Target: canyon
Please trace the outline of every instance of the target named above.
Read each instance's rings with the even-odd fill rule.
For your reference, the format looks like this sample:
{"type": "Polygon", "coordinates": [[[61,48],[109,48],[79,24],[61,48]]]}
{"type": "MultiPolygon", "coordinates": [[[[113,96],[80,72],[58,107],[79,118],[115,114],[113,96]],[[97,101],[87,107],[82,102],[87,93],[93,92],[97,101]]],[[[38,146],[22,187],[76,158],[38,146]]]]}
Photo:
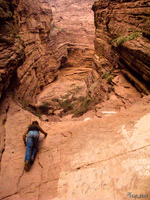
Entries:
{"type": "Polygon", "coordinates": [[[150,199],[149,183],[150,179],[150,145],[150,127],[149,123],[150,117],[150,29],[150,0],[137,0],[131,1],[123,0],[110,1],[94,0],[66,0],[37,0],[0,0],[0,24],[1,28],[0,37],[0,159],[0,199],[11,200],[93,200],[119,200],[135,198],[150,199]],[[42,128],[48,133],[47,137],[40,136],[38,152],[34,163],[28,172],[24,171],[24,157],[26,148],[23,143],[22,136],[27,127],[33,120],[37,120],[42,128]]]}

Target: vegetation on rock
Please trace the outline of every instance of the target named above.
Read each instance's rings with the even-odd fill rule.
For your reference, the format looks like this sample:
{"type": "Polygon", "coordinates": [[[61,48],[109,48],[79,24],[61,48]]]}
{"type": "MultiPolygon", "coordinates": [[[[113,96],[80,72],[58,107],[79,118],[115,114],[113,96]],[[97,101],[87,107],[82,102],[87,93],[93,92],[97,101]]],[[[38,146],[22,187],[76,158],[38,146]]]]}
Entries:
{"type": "Polygon", "coordinates": [[[142,35],[141,32],[133,32],[128,36],[121,36],[113,40],[112,39],[112,43],[116,43],[118,46],[127,41],[133,40],[141,36],[142,35]]]}

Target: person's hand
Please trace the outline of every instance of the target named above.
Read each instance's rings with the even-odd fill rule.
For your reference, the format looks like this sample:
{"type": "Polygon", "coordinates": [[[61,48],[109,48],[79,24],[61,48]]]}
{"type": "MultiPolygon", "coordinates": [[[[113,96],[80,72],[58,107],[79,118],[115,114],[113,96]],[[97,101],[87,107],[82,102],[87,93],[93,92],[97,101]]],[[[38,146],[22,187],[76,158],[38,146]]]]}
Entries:
{"type": "Polygon", "coordinates": [[[47,137],[47,133],[45,133],[45,139],[47,137]]]}

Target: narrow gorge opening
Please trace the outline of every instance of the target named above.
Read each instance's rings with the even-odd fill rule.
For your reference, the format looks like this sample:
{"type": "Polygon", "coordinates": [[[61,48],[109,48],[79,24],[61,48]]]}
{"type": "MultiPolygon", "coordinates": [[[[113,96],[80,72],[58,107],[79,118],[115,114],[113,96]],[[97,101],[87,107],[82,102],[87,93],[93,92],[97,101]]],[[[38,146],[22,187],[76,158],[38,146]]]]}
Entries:
{"type": "Polygon", "coordinates": [[[56,60],[60,59],[58,66],[58,71],[55,79],[49,84],[45,86],[41,85],[42,89],[36,97],[36,103],[33,105],[29,104],[25,107],[38,116],[47,115],[46,120],[53,120],[54,116],[59,119],[59,118],[69,114],[73,116],[79,116],[83,114],[88,110],[90,99],[88,95],[87,90],[86,77],[91,73],[93,65],[94,43],[94,17],[93,12],[91,9],[94,0],[77,2],[55,1],[50,1],[50,3],[52,10],[53,19],[51,23],[51,30],[49,36],[50,40],[48,47],[48,51],[53,50],[51,52],[55,54],[56,60]],[[34,110],[30,109],[34,107],[34,110]],[[82,110],[80,114],[80,109],[82,110]]]}
{"type": "MultiPolygon", "coordinates": [[[[95,39],[94,14],[92,10],[93,0],[87,1],[72,1],[56,1],[58,0],[49,2],[52,8],[52,20],[50,23],[50,30],[45,31],[43,22],[39,28],[39,39],[42,44],[46,41],[46,48],[47,52],[45,54],[46,59],[36,58],[33,62],[33,69],[37,68],[34,77],[38,80],[34,83],[33,77],[29,78],[30,73],[32,76],[32,66],[27,73],[28,75],[23,79],[35,84],[31,92],[27,90],[23,97],[25,100],[25,107],[34,114],[40,117],[41,120],[51,121],[60,120],[67,115],[71,117],[79,117],[91,109],[97,117],[99,110],[107,110],[111,109],[115,111],[119,111],[131,105],[139,99],[140,99],[141,95],[131,84],[130,79],[125,79],[121,69],[118,65],[117,59],[113,50],[105,40],[108,33],[101,31],[101,24],[96,31],[96,39],[95,39]],[[41,29],[42,31],[42,39],[41,36],[41,29]],[[100,39],[100,46],[98,43],[100,39]]],[[[98,21],[95,25],[103,22],[103,17],[107,18],[106,14],[99,19],[101,15],[97,14],[98,21]]],[[[108,27],[110,20],[106,20],[106,27],[108,27]]],[[[34,19],[38,19],[36,15],[34,19]]],[[[95,20],[97,20],[96,15],[95,20]]]]}

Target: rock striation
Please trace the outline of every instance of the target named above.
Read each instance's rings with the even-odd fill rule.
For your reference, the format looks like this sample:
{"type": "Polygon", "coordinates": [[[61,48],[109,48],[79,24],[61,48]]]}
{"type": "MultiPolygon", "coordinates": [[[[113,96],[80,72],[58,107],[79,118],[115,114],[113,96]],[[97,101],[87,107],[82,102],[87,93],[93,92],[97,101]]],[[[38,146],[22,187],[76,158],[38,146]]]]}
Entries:
{"type": "Polygon", "coordinates": [[[92,1],[57,1],[35,0],[5,1],[0,1],[1,9],[0,16],[3,34],[0,35],[2,43],[1,48],[1,60],[3,65],[0,69],[2,73],[1,78],[1,93],[10,87],[5,94],[5,98],[1,99],[0,108],[0,199],[11,200],[98,200],[118,200],[135,198],[142,198],[149,199],[150,195],[149,187],[150,173],[149,147],[150,113],[150,96],[148,95],[142,98],[140,93],[122,76],[121,71],[129,77],[142,93],[148,94],[149,71],[149,26],[144,27],[144,23],[149,24],[146,17],[149,16],[149,1],[95,1],[93,6],[96,30],[94,64],[91,56],[94,52],[90,45],[91,41],[88,36],[89,32],[83,31],[87,20],[85,13],[92,1]],[[39,142],[39,149],[34,163],[28,172],[24,172],[24,163],[25,147],[22,139],[22,135],[28,126],[33,120],[37,120],[48,135],[46,139],[41,135],[39,142]],[[72,30],[73,22],[82,21],[83,25],[77,27],[74,31],[81,30],[80,38],[73,30],[66,41],[67,33],[63,30],[58,30],[56,24],[64,28],[66,16],[71,17],[70,27],[66,25],[66,30],[72,30]],[[76,111],[82,111],[89,106],[90,99],[94,99],[92,110],[81,116],[72,118],[70,111],[73,106],[76,111]],[[66,116],[60,116],[62,112],[61,108],[54,110],[51,106],[52,100],[55,105],[60,101],[63,111],[69,110],[66,116]],[[52,24],[52,11],[49,4],[57,15],[55,19],[61,19],[52,24]],[[36,105],[48,115],[41,115],[36,109],[36,105]],[[81,11],[83,16],[75,15],[77,11],[81,11]],[[35,110],[34,114],[28,111],[29,107],[35,110]],[[61,9],[63,8],[66,15],[62,16],[61,9]],[[137,29],[135,33],[133,41],[133,28],[137,29]],[[74,104],[70,104],[69,99],[74,100],[74,104]],[[124,39],[120,41],[120,37],[125,35],[124,39]],[[137,23],[142,17],[141,24],[137,23]],[[11,27],[8,32],[7,24],[11,27]],[[142,24],[142,33],[139,29],[142,24]],[[84,46],[88,39],[87,47],[84,46]],[[82,39],[83,44],[79,44],[82,39]],[[77,102],[78,98],[82,102],[77,102]],[[24,104],[23,108],[20,103],[24,104]]]}
{"type": "Polygon", "coordinates": [[[0,2],[0,50],[0,99],[1,97],[3,92],[7,89],[10,84],[12,77],[14,77],[15,76],[17,72],[17,68],[24,62],[25,58],[25,53],[24,51],[25,47],[23,42],[20,37],[19,32],[18,13],[17,14],[18,1],[9,1],[3,0],[1,1],[0,2]]]}
{"type": "Polygon", "coordinates": [[[112,68],[116,66],[116,62],[122,68],[122,72],[133,82],[139,91],[146,94],[149,94],[150,88],[149,89],[150,75],[150,38],[150,3],[148,0],[136,1],[100,1],[95,1],[92,8],[94,12],[94,18],[96,30],[95,45],[96,56],[95,57],[95,64],[98,69],[106,68],[106,72],[108,67],[112,68]]]}
{"type": "Polygon", "coordinates": [[[19,14],[19,34],[24,42],[25,46],[25,52],[26,58],[24,63],[18,68],[17,73],[17,77],[19,82],[16,93],[17,98],[21,100],[24,105],[28,105],[29,102],[32,103],[34,102],[34,97],[42,90],[44,86],[52,82],[55,80],[59,66],[58,52],[56,48],[57,46],[56,41],[56,37],[50,37],[51,30],[52,12],[51,8],[48,1],[36,1],[20,1],[17,10],[19,14]]]}
{"type": "Polygon", "coordinates": [[[94,50],[93,40],[94,38],[94,18],[93,13],[91,9],[94,0],[71,0],[67,1],[63,0],[59,1],[60,0],[51,0],[50,3],[52,8],[53,14],[53,23],[55,26],[55,31],[59,32],[63,31],[66,36],[65,41],[70,44],[80,47],[87,47],[94,50]]]}
{"type": "MultiPolygon", "coordinates": [[[[13,28],[16,32],[12,34],[16,41],[20,42],[21,47],[16,44],[10,48],[11,45],[4,46],[4,43],[1,44],[1,49],[4,50],[2,56],[2,66],[1,70],[2,74],[2,82],[1,87],[4,92],[10,85],[10,89],[14,92],[14,99],[22,104],[26,108],[30,106],[33,110],[36,109],[36,105],[39,105],[39,95],[45,93],[43,91],[46,86],[50,87],[49,92],[61,84],[64,88],[61,92],[61,96],[67,95],[68,91],[73,89],[66,89],[63,83],[67,84],[67,81],[62,81],[61,77],[65,72],[70,71],[65,77],[73,77],[69,84],[71,88],[77,80],[78,83],[74,91],[81,86],[84,94],[80,96],[85,96],[86,90],[86,84],[83,78],[91,71],[92,65],[92,59],[94,50],[93,45],[94,28],[93,19],[93,15],[91,9],[92,1],[87,2],[83,1],[79,2],[55,2],[58,8],[57,12],[52,13],[50,3],[53,7],[53,2],[38,0],[40,1],[32,1],[28,0],[26,1],[20,0],[15,4],[11,4],[6,1],[7,10],[2,4],[0,8],[6,10],[6,15],[4,16],[7,20],[3,20],[3,27],[7,27],[8,21],[12,24],[16,23],[13,28]],[[56,13],[58,17],[60,13],[63,15],[65,20],[61,24],[59,29],[57,26],[56,19],[52,19],[56,13]],[[11,17],[7,16],[10,8],[14,6],[14,10],[11,17]],[[51,84],[57,79],[61,79],[53,86],[51,84]],[[83,10],[81,16],[81,10],[85,2],[85,7],[83,10]],[[71,31],[68,36],[64,30],[71,31]],[[9,59],[11,49],[13,56],[9,59]],[[64,7],[63,13],[59,8],[64,7]],[[91,13],[87,19],[87,12],[91,13]],[[65,22],[69,16],[69,23],[65,22]],[[11,68],[4,73],[8,67],[11,68]],[[13,53],[16,53],[17,58],[13,53]],[[79,18],[74,17],[75,15],[79,18]],[[88,21],[88,26],[86,26],[88,21]]],[[[46,98],[48,99],[48,103],[52,101],[50,100],[58,97],[53,95],[48,96],[46,93],[46,98]]],[[[10,42],[13,42],[13,38],[10,37],[10,42]]]]}
{"type": "MultiPolygon", "coordinates": [[[[94,50],[93,45],[94,28],[93,21],[93,15],[91,9],[92,2],[90,1],[85,4],[85,8],[82,13],[81,17],[79,16],[81,9],[85,2],[70,2],[66,3],[63,1],[59,3],[55,2],[59,9],[52,14],[51,6],[54,2],[47,1],[38,0],[40,1],[31,0],[33,1],[28,0],[26,1],[20,0],[16,7],[16,13],[14,13],[14,17],[17,16],[17,23],[18,27],[17,31],[17,38],[24,44],[23,48],[24,52],[24,60],[19,65],[13,73],[13,77],[11,87],[11,89],[15,92],[14,97],[17,101],[19,100],[25,107],[31,105],[35,106],[36,102],[36,98],[43,90],[45,86],[49,85],[58,78],[58,76],[63,64],[63,68],[68,67],[68,62],[65,67],[65,62],[69,59],[71,51],[78,53],[79,52],[87,52],[86,60],[82,61],[87,63],[89,59],[89,64],[92,68],[91,62],[94,50]],[[64,6],[64,10],[61,13],[65,19],[62,24],[58,27],[54,16],[55,14],[59,15],[61,6],[64,6]],[[91,14],[87,20],[87,10],[91,14]],[[89,23],[87,30],[84,30],[88,21],[88,25],[89,23]],[[69,35],[66,33],[65,28],[67,31],[71,31],[69,35]],[[66,24],[67,16],[70,19],[66,24]],[[78,19],[75,18],[74,15],[78,15],[78,19]],[[74,28],[78,26],[78,30],[74,28]],[[67,12],[70,15],[66,15],[67,12]],[[79,21],[82,21],[80,25],[79,21]],[[72,9],[69,11],[70,7],[72,9]],[[75,4],[79,4],[78,6],[75,4]]],[[[76,62],[74,59],[74,66],[76,62]]],[[[5,69],[5,62],[4,64],[3,64],[5,69]]]]}
{"type": "Polygon", "coordinates": [[[1,63],[0,69],[1,77],[1,84],[0,95],[10,86],[13,91],[15,91],[15,98],[21,101],[24,106],[30,103],[34,103],[34,97],[42,90],[44,86],[49,84],[55,80],[58,74],[58,70],[61,64],[63,58],[67,59],[67,46],[64,40],[64,36],[63,32],[58,35],[55,33],[54,28],[52,24],[52,11],[50,6],[49,1],[29,1],[8,1],[0,1],[1,15],[1,25],[2,29],[0,37],[1,45],[0,43],[1,57],[0,55],[1,63]]]}

